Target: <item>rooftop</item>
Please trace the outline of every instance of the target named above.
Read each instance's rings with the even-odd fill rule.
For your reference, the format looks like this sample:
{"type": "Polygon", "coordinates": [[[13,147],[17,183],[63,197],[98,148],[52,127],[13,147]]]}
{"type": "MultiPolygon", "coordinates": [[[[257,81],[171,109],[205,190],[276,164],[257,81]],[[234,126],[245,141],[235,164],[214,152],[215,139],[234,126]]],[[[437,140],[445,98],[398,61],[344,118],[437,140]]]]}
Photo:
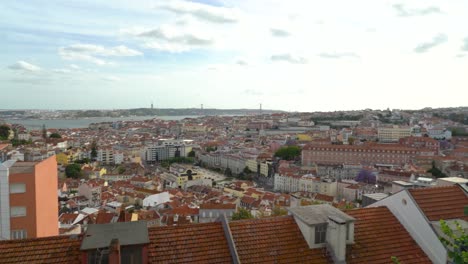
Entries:
{"type": "Polygon", "coordinates": [[[322,204],[320,205],[314,205],[297,207],[289,209],[289,212],[300,219],[305,223],[309,225],[313,225],[328,222],[328,217],[338,218],[346,222],[356,220],[350,216],[336,208],[330,205],[326,204],[322,204]]]}
{"type": "Polygon", "coordinates": [[[228,245],[224,235],[222,224],[219,222],[214,223],[209,223],[188,225],[176,226],[154,227],[149,229],[149,237],[152,242],[148,248],[149,262],[170,263],[231,263],[232,260],[228,245]]]}
{"type": "Polygon", "coordinates": [[[449,219],[462,218],[466,217],[464,213],[464,207],[468,205],[468,197],[460,186],[454,185],[456,186],[430,188],[410,189],[409,192],[419,207],[430,221],[438,221],[442,219],[447,220],[449,219]]]}
{"type": "Polygon", "coordinates": [[[346,212],[356,219],[355,226],[355,232],[354,237],[355,243],[347,248],[347,263],[392,263],[391,257],[396,256],[401,263],[432,263],[429,259],[398,220],[387,207],[375,207],[373,208],[366,208],[350,210],[346,212]]]}
{"type": "Polygon", "coordinates": [[[95,249],[102,248],[108,248],[113,238],[117,238],[121,246],[130,245],[149,244],[148,230],[146,223],[142,221],[138,222],[119,222],[111,224],[101,224],[89,225],[86,232],[81,245],[81,250],[95,249]]]}
{"type": "Polygon", "coordinates": [[[55,237],[38,238],[18,240],[1,241],[0,246],[0,263],[10,263],[8,264],[17,263],[81,263],[81,253],[80,251],[81,237],[73,236],[53,236],[55,237]]]}
{"type": "Polygon", "coordinates": [[[268,218],[253,220],[243,220],[230,222],[230,227],[239,257],[241,263],[328,263],[328,260],[324,256],[322,249],[310,249],[295,221],[292,216],[268,218]]]}

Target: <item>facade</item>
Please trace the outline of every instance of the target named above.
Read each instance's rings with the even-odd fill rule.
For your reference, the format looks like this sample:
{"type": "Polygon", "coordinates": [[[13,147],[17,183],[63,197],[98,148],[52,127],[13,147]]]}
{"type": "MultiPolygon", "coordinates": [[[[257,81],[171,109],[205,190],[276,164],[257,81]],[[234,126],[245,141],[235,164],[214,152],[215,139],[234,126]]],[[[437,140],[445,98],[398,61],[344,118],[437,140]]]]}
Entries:
{"type": "Polygon", "coordinates": [[[310,166],[317,164],[337,165],[342,164],[363,164],[367,165],[384,164],[390,164],[401,165],[409,163],[414,158],[420,155],[425,156],[433,156],[437,154],[432,150],[420,149],[411,148],[397,144],[377,144],[355,145],[337,145],[329,144],[325,145],[313,144],[309,144],[302,149],[302,164],[305,166],[310,166]]]}
{"type": "Polygon", "coordinates": [[[1,239],[18,239],[44,237],[58,235],[58,209],[57,186],[57,164],[55,156],[54,156],[40,162],[23,162],[9,161],[0,165],[0,235],[1,239]]]}
{"type": "Polygon", "coordinates": [[[406,127],[395,126],[391,127],[379,127],[378,130],[378,138],[379,142],[384,143],[393,143],[398,142],[399,139],[405,137],[411,136],[412,131],[412,127],[406,127]]]}
{"type": "Polygon", "coordinates": [[[199,210],[199,222],[202,223],[210,222],[214,222],[220,217],[224,215],[227,219],[231,219],[233,214],[236,212],[237,206],[236,204],[201,204],[199,210]]]}
{"type": "Polygon", "coordinates": [[[142,159],[149,163],[153,163],[166,160],[171,158],[178,157],[186,157],[188,153],[192,149],[184,145],[154,145],[146,147],[142,153],[142,159]]]}
{"type": "Polygon", "coordinates": [[[323,179],[316,177],[312,175],[294,175],[280,174],[276,173],[274,180],[274,189],[278,191],[287,192],[310,192],[322,194],[335,197],[337,194],[337,181],[330,179],[323,179]]]}

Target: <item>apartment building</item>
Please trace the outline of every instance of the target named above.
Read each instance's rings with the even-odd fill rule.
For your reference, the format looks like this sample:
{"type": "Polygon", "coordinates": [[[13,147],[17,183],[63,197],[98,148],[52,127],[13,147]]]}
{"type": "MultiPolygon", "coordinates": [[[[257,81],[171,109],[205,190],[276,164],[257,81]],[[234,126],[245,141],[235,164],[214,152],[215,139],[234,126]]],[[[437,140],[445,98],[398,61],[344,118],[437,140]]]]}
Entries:
{"type": "Polygon", "coordinates": [[[411,126],[410,127],[391,126],[393,127],[379,127],[378,130],[378,138],[379,142],[386,143],[391,143],[398,142],[399,139],[405,137],[411,136],[412,130],[411,126]]]}
{"type": "Polygon", "coordinates": [[[57,164],[55,155],[39,162],[21,162],[10,160],[0,164],[0,239],[18,239],[44,237],[58,235],[58,217],[57,180],[57,164]]]}

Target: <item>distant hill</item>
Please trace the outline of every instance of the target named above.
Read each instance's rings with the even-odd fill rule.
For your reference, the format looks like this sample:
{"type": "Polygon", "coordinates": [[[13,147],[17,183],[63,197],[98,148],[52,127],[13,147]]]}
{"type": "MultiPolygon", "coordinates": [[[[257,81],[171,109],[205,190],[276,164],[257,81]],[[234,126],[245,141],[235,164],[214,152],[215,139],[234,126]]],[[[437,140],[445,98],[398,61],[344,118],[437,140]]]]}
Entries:
{"type": "MultiPolygon", "coordinates": [[[[257,109],[207,109],[187,108],[183,109],[175,108],[155,109],[145,108],[138,108],[136,109],[106,110],[92,110],[70,111],[60,111],[63,112],[68,112],[66,115],[70,117],[80,118],[83,117],[111,117],[134,116],[169,116],[212,115],[242,115],[257,114],[261,112],[257,109]]],[[[278,110],[262,110],[262,113],[267,114],[285,112],[278,110]]]]}

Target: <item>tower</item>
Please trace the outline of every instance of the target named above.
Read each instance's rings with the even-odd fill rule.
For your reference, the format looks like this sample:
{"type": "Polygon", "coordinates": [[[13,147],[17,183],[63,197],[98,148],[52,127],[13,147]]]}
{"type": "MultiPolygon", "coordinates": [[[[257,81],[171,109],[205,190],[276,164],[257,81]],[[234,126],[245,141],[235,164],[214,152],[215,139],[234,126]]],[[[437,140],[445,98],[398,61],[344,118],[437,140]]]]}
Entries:
{"type": "Polygon", "coordinates": [[[154,109],[153,104],[153,102],[151,102],[151,109],[154,109]]]}

